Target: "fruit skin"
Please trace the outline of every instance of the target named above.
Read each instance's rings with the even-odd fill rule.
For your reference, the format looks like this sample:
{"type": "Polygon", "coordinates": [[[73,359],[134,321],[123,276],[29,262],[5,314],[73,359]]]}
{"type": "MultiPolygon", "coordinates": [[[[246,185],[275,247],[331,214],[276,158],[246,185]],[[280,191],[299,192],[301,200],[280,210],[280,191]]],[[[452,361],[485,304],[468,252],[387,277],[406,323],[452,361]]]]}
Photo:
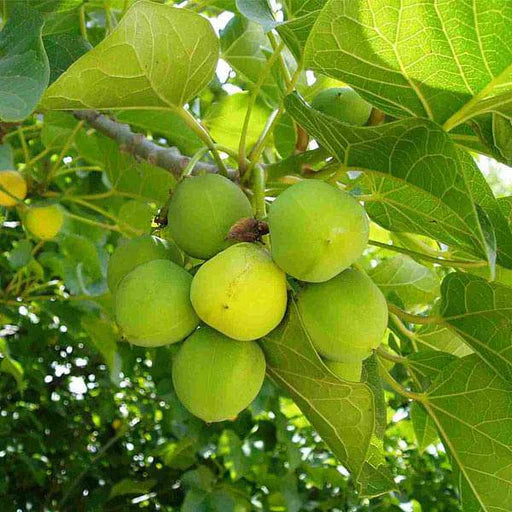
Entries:
{"type": "Polygon", "coordinates": [[[369,225],[367,216],[363,208],[352,196],[324,182],[316,180],[305,180],[288,188],[277,197],[270,207],[268,218],[272,246],[272,256],[277,265],[290,275],[300,280],[310,282],[321,282],[329,280],[353,263],[360,257],[368,241],[369,225]]]}
{"type": "Polygon", "coordinates": [[[369,277],[359,271],[349,269],[325,283],[306,285],[299,293],[297,303],[306,330],[319,354],[332,361],[347,363],[356,363],[369,356],[372,350],[378,347],[386,330],[388,317],[387,303],[382,293],[369,277]]]}
{"type": "Polygon", "coordinates": [[[115,305],[116,320],[123,334],[129,342],[135,345],[147,347],[155,347],[177,342],[185,338],[197,327],[199,320],[191,305],[189,296],[192,277],[187,271],[169,260],[157,259],[139,265],[122,279],[117,289],[115,305]]]}
{"type": "Polygon", "coordinates": [[[266,364],[262,349],[255,343],[249,343],[233,340],[206,326],[200,328],[183,343],[173,363],[172,377],[176,394],[184,406],[193,414],[207,422],[215,422],[234,418],[253,401],[261,388],[264,379],[266,364]]]}
{"type": "Polygon", "coordinates": [[[356,126],[362,126],[367,123],[372,110],[372,106],[350,87],[339,87],[326,89],[318,93],[313,99],[311,104],[313,108],[323,113],[336,118],[348,124],[356,126]]]}
{"type": "Polygon", "coordinates": [[[253,340],[263,337],[280,323],[285,313],[287,301],[286,276],[272,261],[268,253],[257,245],[249,243],[240,243],[228,248],[203,264],[194,277],[191,288],[191,301],[199,317],[207,324],[235,340],[253,340]]]}
{"type": "Polygon", "coordinates": [[[168,225],[173,238],[183,251],[191,256],[202,259],[208,259],[233,243],[225,239],[231,226],[240,218],[253,216],[251,205],[248,199],[238,186],[223,176],[210,174],[200,176],[194,176],[184,179],[176,188],[170,201],[168,213],[168,225]]]}
{"type": "Polygon", "coordinates": [[[139,265],[155,259],[167,259],[181,266],[183,265],[183,255],[174,243],[157,237],[145,234],[131,239],[117,246],[109,260],[107,272],[107,280],[110,291],[114,294],[121,280],[130,272],[139,265]]]}
{"type": "Polygon", "coordinates": [[[362,360],[357,362],[347,363],[332,361],[328,360],[324,360],[324,364],[337,376],[345,380],[353,382],[360,382],[361,378],[362,368],[362,360]]]}
{"type": "Polygon", "coordinates": [[[18,202],[15,198],[21,201],[25,199],[27,192],[27,187],[26,182],[22,175],[18,172],[13,170],[7,170],[3,171],[0,171],[0,206],[10,207],[15,206],[18,202]],[[2,189],[7,190],[13,197],[4,192],[2,189]]]}
{"type": "Polygon", "coordinates": [[[29,207],[25,214],[24,220],[25,228],[36,237],[42,240],[51,240],[55,238],[60,231],[64,222],[64,214],[62,209],[57,203],[45,206],[33,206],[29,207]]]}

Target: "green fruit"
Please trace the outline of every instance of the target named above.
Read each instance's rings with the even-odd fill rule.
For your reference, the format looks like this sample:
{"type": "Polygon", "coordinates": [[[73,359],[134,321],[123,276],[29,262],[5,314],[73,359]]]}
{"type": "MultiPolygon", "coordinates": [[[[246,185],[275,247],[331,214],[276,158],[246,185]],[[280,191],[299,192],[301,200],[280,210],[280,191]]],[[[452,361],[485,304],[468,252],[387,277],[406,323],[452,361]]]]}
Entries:
{"type": "Polygon", "coordinates": [[[348,363],[354,363],[366,358],[381,342],[387,326],[388,314],[386,301],[382,293],[369,277],[358,271],[349,269],[325,283],[306,285],[298,295],[298,306],[305,327],[317,351],[324,357],[333,361],[348,363]]]}
{"type": "Polygon", "coordinates": [[[33,206],[28,209],[25,215],[24,222],[26,229],[36,237],[42,240],[51,240],[55,238],[60,231],[64,222],[64,215],[60,206],[56,204],[52,204],[47,206],[33,206]]]}
{"type": "Polygon", "coordinates": [[[183,343],[174,361],[172,374],[175,391],[182,404],[193,414],[207,422],[213,422],[233,419],[253,401],[261,387],[264,379],[266,363],[263,353],[258,344],[233,340],[208,327],[201,327],[183,343]]]}
{"type": "Polygon", "coordinates": [[[157,259],[139,265],[122,279],[117,289],[115,308],[117,322],[123,334],[131,344],[148,347],[156,347],[180,341],[188,335],[197,327],[199,320],[192,307],[189,295],[192,278],[190,274],[182,268],[169,260],[157,259]]]}
{"type": "Polygon", "coordinates": [[[349,87],[341,87],[339,88],[331,88],[323,90],[314,97],[311,104],[313,108],[321,112],[337,119],[351,125],[358,126],[364,126],[368,121],[373,107],[354,91],[349,87]]]}
{"type": "Polygon", "coordinates": [[[183,256],[177,246],[172,242],[163,240],[157,237],[149,235],[142,235],[123,242],[115,250],[109,260],[107,272],[107,280],[110,291],[114,293],[122,279],[137,266],[152,260],[159,259],[168,259],[179,265],[183,265],[183,256]]]}
{"type": "Polygon", "coordinates": [[[253,340],[263,337],[280,323],[286,310],[287,299],[286,276],[272,261],[267,252],[256,245],[248,243],[240,243],[225,250],[202,265],[193,280],[191,290],[191,301],[199,317],[207,324],[228,336],[237,340],[253,340]]]}
{"type": "Polygon", "coordinates": [[[350,363],[346,363],[327,360],[324,360],[325,365],[337,376],[345,380],[355,382],[360,382],[361,378],[362,368],[362,360],[360,361],[350,363]]]}
{"type": "Polygon", "coordinates": [[[268,218],[272,246],[272,256],[277,265],[290,275],[302,281],[315,282],[327,281],[355,262],[361,255],[367,244],[369,228],[367,216],[363,208],[352,196],[324,182],[313,180],[306,180],[291,186],[279,195],[271,205],[268,218]]]}
{"type": "Polygon", "coordinates": [[[248,199],[238,186],[226,178],[219,175],[208,174],[200,176],[186,178],[177,186],[170,201],[168,215],[168,225],[173,238],[183,251],[191,256],[202,259],[208,259],[229,246],[232,242],[225,239],[232,225],[241,218],[253,216],[251,205],[248,199]]]}

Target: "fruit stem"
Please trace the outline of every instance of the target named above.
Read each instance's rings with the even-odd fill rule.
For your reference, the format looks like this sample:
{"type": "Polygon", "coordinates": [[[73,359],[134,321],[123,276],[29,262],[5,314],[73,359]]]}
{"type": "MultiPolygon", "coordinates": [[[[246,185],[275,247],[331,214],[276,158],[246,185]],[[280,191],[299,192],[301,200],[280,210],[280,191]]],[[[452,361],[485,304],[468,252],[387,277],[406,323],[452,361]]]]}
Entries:
{"type": "Polygon", "coordinates": [[[418,351],[417,341],[418,337],[413,331],[409,330],[397,316],[393,314],[389,314],[391,319],[399,331],[410,340],[412,345],[415,352],[419,352],[418,351]]]}
{"type": "Polygon", "coordinates": [[[266,215],[265,192],[265,182],[266,180],[265,171],[261,165],[256,165],[252,171],[252,188],[254,196],[253,197],[253,205],[255,212],[255,217],[259,220],[263,219],[266,215]]]}
{"type": "Polygon", "coordinates": [[[380,242],[369,239],[368,244],[374,246],[387,249],[396,252],[408,255],[443,266],[446,266],[454,268],[469,268],[482,267],[487,265],[487,262],[483,261],[458,260],[456,259],[445,259],[432,256],[401,247],[380,242]]]}
{"type": "Polygon", "coordinates": [[[282,43],[277,46],[260,74],[257,82],[251,92],[246,112],[242,129],[238,151],[238,162],[239,170],[241,177],[245,172],[247,167],[246,162],[246,150],[247,134],[250,122],[251,115],[261,89],[270,72],[276,61],[281,54],[282,49],[284,48],[284,44],[282,43]]]}
{"type": "Polygon", "coordinates": [[[193,155],[184,169],[179,179],[181,180],[192,173],[197,163],[210,151],[209,148],[205,147],[200,149],[193,155]]]}
{"type": "Polygon", "coordinates": [[[201,139],[212,153],[219,169],[219,173],[228,178],[228,171],[216,147],[216,146],[209,133],[204,127],[189,111],[182,107],[176,108],[174,110],[194,133],[201,139]]]}
{"type": "Polygon", "coordinates": [[[445,322],[441,316],[424,316],[412,314],[405,311],[400,308],[392,303],[388,302],[388,308],[389,312],[397,316],[401,319],[411,323],[418,324],[437,324],[445,322]]]}
{"type": "Polygon", "coordinates": [[[393,378],[381,360],[377,359],[381,376],[388,385],[398,394],[403,396],[408,399],[420,402],[424,402],[426,399],[425,394],[412,392],[406,389],[393,378]]]}
{"type": "Polygon", "coordinates": [[[408,359],[400,356],[396,356],[391,354],[385,349],[381,346],[379,346],[376,350],[378,356],[390,361],[394,362],[394,363],[406,365],[408,364],[408,359]]]}

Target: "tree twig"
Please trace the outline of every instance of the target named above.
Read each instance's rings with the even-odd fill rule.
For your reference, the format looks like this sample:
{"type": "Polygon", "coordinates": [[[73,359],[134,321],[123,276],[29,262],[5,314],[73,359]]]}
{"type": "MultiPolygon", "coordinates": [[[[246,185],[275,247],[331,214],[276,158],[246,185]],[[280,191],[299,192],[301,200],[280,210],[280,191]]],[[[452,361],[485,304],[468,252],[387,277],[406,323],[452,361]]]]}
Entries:
{"type": "MultiPolygon", "coordinates": [[[[115,121],[106,115],[93,110],[79,110],[74,112],[74,116],[78,119],[85,121],[99,132],[108,137],[116,141],[120,146],[138,157],[148,161],[151,164],[162,168],[170,172],[175,178],[179,179],[190,160],[190,157],[184,155],[175,147],[165,147],[157,144],[140,134],[133,132],[129,125],[115,121]]],[[[217,165],[202,162],[198,162],[194,167],[192,174],[205,173],[219,173],[219,169],[217,165]]],[[[237,179],[239,173],[234,169],[228,169],[228,176],[232,179],[237,179]]]]}

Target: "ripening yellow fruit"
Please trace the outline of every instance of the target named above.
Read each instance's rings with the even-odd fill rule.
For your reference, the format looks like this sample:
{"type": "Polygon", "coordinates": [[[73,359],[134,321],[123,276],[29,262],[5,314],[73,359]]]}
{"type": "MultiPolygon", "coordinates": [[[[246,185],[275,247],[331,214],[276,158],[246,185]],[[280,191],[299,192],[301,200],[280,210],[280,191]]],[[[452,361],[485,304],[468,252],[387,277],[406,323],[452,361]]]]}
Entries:
{"type": "Polygon", "coordinates": [[[27,187],[26,182],[22,175],[18,172],[13,170],[6,170],[4,171],[0,171],[0,205],[7,207],[15,206],[18,202],[25,199],[27,192],[27,187]]]}
{"type": "Polygon", "coordinates": [[[62,208],[56,204],[50,204],[52,205],[40,206],[30,206],[25,214],[24,224],[28,231],[41,240],[51,240],[55,238],[60,231],[64,222],[64,214],[62,208]]]}
{"type": "Polygon", "coordinates": [[[324,360],[325,365],[337,376],[345,380],[353,382],[360,382],[361,378],[362,368],[362,360],[356,362],[348,363],[339,362],[327,360],[324,360]]]}
{"type": "Polygon", "coordinates": [[[191,301],[199,317],[207,324],[230,337],[240,341],[255,340],[266,335],[280,323],[285,313],[287,300],[286,276],[272,261],[268,252],[252,243],[240,243],[221,252],[203,264],[194,277],[191,288],[191,301]]]}

